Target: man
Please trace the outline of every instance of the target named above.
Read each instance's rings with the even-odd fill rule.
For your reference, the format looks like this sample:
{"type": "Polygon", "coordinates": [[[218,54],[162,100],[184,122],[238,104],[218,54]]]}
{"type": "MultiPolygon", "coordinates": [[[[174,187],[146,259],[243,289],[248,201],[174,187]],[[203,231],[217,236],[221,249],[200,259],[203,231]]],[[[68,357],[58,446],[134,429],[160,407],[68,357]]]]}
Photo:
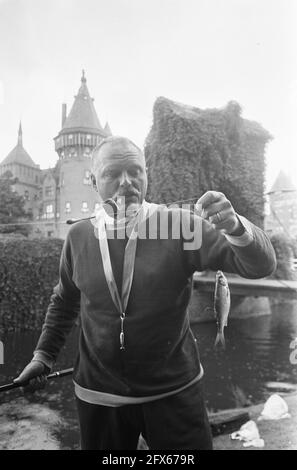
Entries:
{"type": "Polygon", "coordinates": [[[195,270],[220,269],[253,278],[269,275],[275,268],[275,255],[268,238],[260,229],[236,214],[231,204],[221,192],[209,191],[200,198],[196,207],[201,217],[187,210],[146,203],[147,178],[144,155],[130,140],[120,137],[109,137],[101,142],[94,151],[92,161],[92,182],[103,204],[95,219],[80,221],[72,226],[65,241],[60,261],[60,279],[51,298],[42,332],[33,359],[16,380],[20,383],[29,381],[33,390],[42,385],[79,313],[81,320],[79,351],[74,370],[74,381],[80,426],[82,449],[136,449],[140,433],[144,436],[150,449],[212,449],[212,440],[201,388],[203,369],[200,363],[197,343],[190,329],[187,309],[190,298],[192,276],[195,270]]]}

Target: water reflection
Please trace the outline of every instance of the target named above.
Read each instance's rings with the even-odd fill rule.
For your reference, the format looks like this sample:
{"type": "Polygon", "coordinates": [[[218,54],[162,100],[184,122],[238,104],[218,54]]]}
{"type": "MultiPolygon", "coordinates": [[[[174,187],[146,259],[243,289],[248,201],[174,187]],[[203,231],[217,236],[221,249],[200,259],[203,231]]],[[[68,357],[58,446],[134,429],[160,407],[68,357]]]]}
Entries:
{"type": "Polygon", "coordinates": [[[206,371],[205,378],[205,390],[208,407],[212,410],[235,407],[240,404],[234,388],[243,392],[242,401],[244,405],[243,395],[247,404],[251,401],[255,403],[261,402],[269,396],[265,383],[269,381],[283,381],[297,384],[297,367],[290,363],[289,357],[291,352],[290,343],[297,335],[297,302],[292,303],[284,303],[272,306],[272,315],[253,317],[244,320],[230,319],[226,334],[227,349],[223,352],[213,351],[212,342],[215,337],[215,325],[211,323],[194,325],[193,329],[199,340],[200,346],[201,359],[206,371]]]}
{"type": "MultiPolygon", "coordinates": [[[[215,351],[213,347],[216,331],[215,323],[194,324],[192,329],[199,342],[201,359],[205,370],[204,385],[208,409],[212,411],[257,403],[267,399],[270,393],[265,386],[266,382],[277,381],[297,383],[297,366],[290,363],[289,358],[291,352],[290,343],[297,335],[297,302],[285,303],[272,306],[272,315],[253,317],[244,320],[230,319],[226,332],[226,351],[215,351]]],[[[28,405],[47,405],[54,413],[58,412],[62,419],[62,423],[55,427],[52,431],[60,448],[73,449],[78,448],[79,437],[72,382],[70,377],[49,381],[46,391],[42,391],[33,396],[26,398],[28,405]]],[[[4,343],[5,355],[5,364],[0,367],[0,383],[11,381],[30,359],[40,332],[20,332],[0,337],[4,343]]],[[[73,331],[61,353],[55,369],[67,368],[73,365],[77,350],[77,331],[73,331]]],[[[1,395],[1,403],[12,403],[21,397],[21,391],[13,391],[1,395]]]]}

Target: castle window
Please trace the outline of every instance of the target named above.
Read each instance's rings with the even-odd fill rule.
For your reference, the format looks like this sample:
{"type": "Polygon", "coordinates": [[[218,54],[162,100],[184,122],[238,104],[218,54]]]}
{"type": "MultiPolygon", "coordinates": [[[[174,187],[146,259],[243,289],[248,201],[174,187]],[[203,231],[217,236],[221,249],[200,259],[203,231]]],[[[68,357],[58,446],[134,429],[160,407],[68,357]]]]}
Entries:
{"type": "Polygon", "coordinates": [[[53,205],[52,204],[48,204],[47,206],[46,204],[46,218],[49,219],[54,217],[53,209],[53,205]]]}
{"type": "Polygon", "coordinates": [[[38,183],[38,176],[36,174],[35,179],[35,183],[38,183]]]}
{"type": "Polygon", "coordinates": [[[91,174],[90,170],[85,170],[84,175],[83,184],[87,185],[91,185],[91,180],[90,176],[91,174]]]}
{"type": "Polygon", "coordinates": [[[77,155],[76,149],[73,147],[70,148],[70,153],[69,151],[70,155],[68,156],[72,157],[76,157],[77,155]]]}
{"type": "Polygon", "coordinates": [[[88,203],[86,202],[82,202],[82,204],[81,211],[83,212],[87,212],[89,211],[88,207],[88,203]]]}
{"type": "Polygon", "coordinates": [[[91,139],[91,135],[89,134],[85,137],[89,140],[91,139]]]}
{"type": "Polygon", "coordinates": [[[71,204],[70,202],[66,202],[65,205],[65,211],[66,213],[70,213],[71,211],[71,204]]]}
{"type": "Polygon", "coordinates": [[[84,150],[84,156],[85,156],[89,157],[91,152],[91,151],[90,147],[86,147],[84,150]]]}
{"type": "Polygon", "coordinates": [[[70,135],[68,136],[71,141],[73,139],[73,135],[70,135]]]}
{"type": "Polygon", "coordinates": [[[51,186],[46,186],[45,189],[45,196],[48,197],[52,197],[53,195],[53,187],[51,186]]]}
{"type": "Polygon", "coordinates": [[[96,202],[94,206],[94,210],[96,211],[100,209],[100,205],[102,205],[98,202],[96,202]]]}

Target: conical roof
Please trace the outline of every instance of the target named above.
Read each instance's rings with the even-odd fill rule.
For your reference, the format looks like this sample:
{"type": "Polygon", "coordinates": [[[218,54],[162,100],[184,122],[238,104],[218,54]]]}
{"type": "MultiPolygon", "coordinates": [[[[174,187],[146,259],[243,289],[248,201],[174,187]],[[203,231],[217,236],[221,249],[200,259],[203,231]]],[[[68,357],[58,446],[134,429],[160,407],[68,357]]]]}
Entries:
{"type": "Polygon", "coordinates": [[[297,189],[292,182],[288,175],[286,174],[281,170],[276,179],[272,187],[268,193],[269,194],[284,191],[282,192],[289,191],[297,191],[297,189]]]}
{"type": "Polygon", "coordinates": [[[83,70],[81,81],[81,85],[79,89],[78,93],[75,97],[75,100],[69,114],[66,119],[60,134],[67,133],[71,130],[75,131],[82,130],[80,131],[92,130],[103,131],[94,106],[93,102],[94,100],[90,96],[86,83],[86,78],[83,70]]]}
{"type": "Polygon", "coordinates": [[[1,165],[13,164],[16,163],[24,165],[35,168],[39,168],[39,165],[35,164],[34,162],[23,146],[22,139],[22,129],[21,122],[19,126],[18,136],[18,140],[17,144],[13,149],[5,158],[1,163],[1,165]]]}

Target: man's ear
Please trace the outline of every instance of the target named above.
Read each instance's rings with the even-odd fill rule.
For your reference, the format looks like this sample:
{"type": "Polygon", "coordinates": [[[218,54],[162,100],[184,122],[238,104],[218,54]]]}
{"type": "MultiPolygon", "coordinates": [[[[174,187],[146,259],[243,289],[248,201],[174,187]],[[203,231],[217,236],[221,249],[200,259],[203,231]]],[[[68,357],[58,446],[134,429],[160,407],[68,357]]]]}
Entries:
{"type": "Polygon", "coordinates": [[[96,183],[96,179],[94,175],[91,173],[90,178],[91,176],[91,181],[94,189],[97,191],[98,191],[96,183]]]}

